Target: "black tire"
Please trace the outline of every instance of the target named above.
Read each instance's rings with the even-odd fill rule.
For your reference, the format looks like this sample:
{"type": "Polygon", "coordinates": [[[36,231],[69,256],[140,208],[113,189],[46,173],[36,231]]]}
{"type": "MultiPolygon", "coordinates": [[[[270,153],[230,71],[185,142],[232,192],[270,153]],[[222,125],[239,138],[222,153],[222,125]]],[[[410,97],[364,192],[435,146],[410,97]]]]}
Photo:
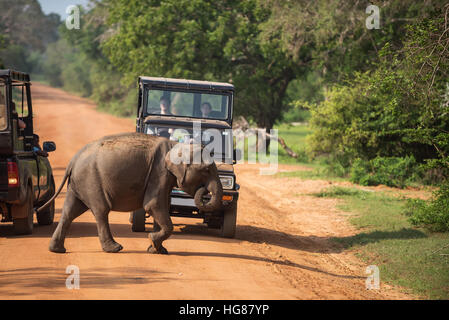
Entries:
{"type": "Polygon", "coordinates": [[[20,210],[26,210],[27,214],[27,218],[13,219],[14,232],[18,235],[27,235],[32,234],[33,228],[33,219],[34,215],[33,206],[33,195],[31,187],[28,187],[25,203],[21,206],[20,205],[20,210]]]}
{"type": "MultiPolygon", "coordinates": [[[[53,201],[46,209],[41,211],[42,212],[37,213],[37,220],[39,225],[49,225],[53,224],[54,220],[55,208],[55,201],[53,201]]],[[[53,191],[50,196],[53,196],[55,191],[55,186],[54,181],[52,176],[52,179],[50,187],[53,191]]]]}
{"type": "Polygon", "coordinates": [[[132,212],[131,215],[132,231],[135,232],[145,232],[145,225],[146,217],[146,213],[144,209],[139,209],[139,210],[132,212]]]}
{"type": "Polygon", "coordinates": [[[222,237],[229,238],[233,238],[235,237],[236,229],[237,207],[236,203],[235,205],[233,204],[232,206],[224,211],[223,218],[223,223],[221,229],[221,233],[222,237]]]}
{"type": "Polygon", "coordinates": [[[210,218],[204,223],[206,223],[208,228],[213,229],[221,229],[223,223],[223,219],[221,218],[210,218]]]}
{"type": "Polygon", "coordinates": [[[37,214],[37,220],[39,225],[44,226],[48,225],[52,225],[54,221],[55,207],[55,202],[53,201],[46,209],[38,213],[37,214]]]}

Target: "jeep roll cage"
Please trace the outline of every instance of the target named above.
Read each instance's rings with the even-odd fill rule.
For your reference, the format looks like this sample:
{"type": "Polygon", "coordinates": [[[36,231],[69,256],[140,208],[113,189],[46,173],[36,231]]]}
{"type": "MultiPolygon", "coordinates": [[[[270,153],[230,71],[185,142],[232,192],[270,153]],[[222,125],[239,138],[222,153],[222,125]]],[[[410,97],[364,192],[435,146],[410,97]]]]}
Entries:
{"type": "MultiPolygon", "coordinates": [[[[230,84],[226,83],[193,80],[166,78],[140,76],[139,79],[139,101],[137,118],[144,118],[149,115],[146,110],[147,98],[144,93],[149,90],[156,90],[182,92],[204,94],[216,94],[226,96],[228,100],[228,107],[226,119],[211,119],[214,120],[227,122],[232,127],[233,109],[233,100],[234,86],[230,84]]],[[[185,116],[170,115],[170,117],[177,118],[186,118],[185,116]]],[[[192,116],[187,118],[201,119],[201,117],[196,116],[192,116]]],[[[199,110],[199,103],[195,101],[196,106],[199,110]]]]}
{"type": "Polygon", "coordinates": [[[12,70],[8,69],[4,70],[0,70],[0,78],[4,78],[6,82],[10,81],[12,82],[16,82],[29,83],[30,81],[30,77],[29,75],[25,73],[12,70]]]}
{"type": "Polygon", "coordinates": [[[9,69],[0,70],[0,81],[3,80],[7,90],[5,98],[6,107],[7,127],[5,130],[0,131],[0,153],[5,153],[7,148],[12,152],[12,148],[16,151],[31,151],[33,136],[32,104],[30,86],[31,88],[31,82],[29,74],[9,69]],[[26,105],[28,114],[24,117],[20,117],[21,120],[25,122],[26,127],[20,135],[17,134],[17,123],[13,125],[13,121],[17,122],[19,118],[18,111],[23,111],[23,106],[26,105]],[[12,109],[13,102],[13,87],[22,87],[21,94],[21,98],[22,106],[17,105],[12,109]],[[21,148],[16,142],[20,140],[19,136],[23,137],[24,140],[24,144],[21,148]]]}

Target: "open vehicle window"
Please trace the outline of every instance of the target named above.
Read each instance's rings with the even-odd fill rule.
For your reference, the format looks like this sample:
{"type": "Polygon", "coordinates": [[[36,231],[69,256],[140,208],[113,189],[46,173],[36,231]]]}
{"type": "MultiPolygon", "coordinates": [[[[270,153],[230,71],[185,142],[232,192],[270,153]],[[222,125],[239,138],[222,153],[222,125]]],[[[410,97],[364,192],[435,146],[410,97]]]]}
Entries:
{"type": "Polygon", "coordinates": [[[28,117],[28,108],[26,88],[24,85],[14,85],[12,88],[12,99],[15,105],[15,109],[20,119],[28,117]]]}
{"type": "Polygon", "coordinates": [[[171,91],[153,90],[147,90],[147,101],[146,106],[147,114],[167,115],[185,117],[201,118],[208,119],[225,120],[228,118],[229,102],[230,97],[226,95],[171,91]],[[168,108],[160,105],[162,104],[168,104],[168,108]],[[202,106],[206,104],[208,106],[202,106]]]}
{"type": "Polygon", "coordinates": [[[0,131],[6,130],[7,128],[8,123],[7,118],[6,99],[6,86],[3,80],[0,80],[0,131]]]}

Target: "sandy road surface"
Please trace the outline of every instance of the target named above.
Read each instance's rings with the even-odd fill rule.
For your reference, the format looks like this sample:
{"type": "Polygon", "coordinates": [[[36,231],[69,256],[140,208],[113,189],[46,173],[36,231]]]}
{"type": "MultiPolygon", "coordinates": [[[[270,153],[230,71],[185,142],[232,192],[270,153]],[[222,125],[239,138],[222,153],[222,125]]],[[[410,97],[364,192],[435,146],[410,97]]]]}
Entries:
{"type": "MultiPolygon", "coordinates": [[[[175,234],[164,243],[171,255],[165,256],[146,254],[149,243],[146,233],[133,233],[128,222],[128,214],[112,212],[110,216],[111,228],[116,240],[123,245],[124,250],[117,254],[102,253],[93,216],[89,211],[74,221],[65,244],[69,253],[63,255],[51,253],[47,249],[51,235],[56,226],[40,227],[36,225],[32,236],[14,236],[11,224],[0,224],[0,299],[372,299],[407,298],[395,289],[382,284],[379,291],[366,291],[365,286],[365,266],[351,255],[330,244],[329,237],[344,237],[356,233],[346,221],[345,213],[335,210],[336,200],[314,198],[306,195],[327,186],[324,181],[302,181],[298,179],[282,179],[259,175],[258,165],[238,165],[237,176],[242,188],[238,212],[238,226],[236,239],[223,239],[213,230],[208,230],[197,220],[175,218],[175,234]],[[80,268],[81,290],[68,290],[65,285],[67,268],[71,264],[80,268]]],[[[50,160],[54,169],[56,184],[60,183],[66,166],[71,158],[84,144],[108,134],[134,131],[134,122],[128,119],[120,119],[95,111],[95,106],[88,101],[36,83],[33,88],[35,127],[42,141],[54,140],[58,150],[50,155],[50,160]]],[[[64,199],[64,191],[56,201],[56,221],[58,221],[64,199]]],[[[281,166],[283,170],[292,168],[281,166]]]]}

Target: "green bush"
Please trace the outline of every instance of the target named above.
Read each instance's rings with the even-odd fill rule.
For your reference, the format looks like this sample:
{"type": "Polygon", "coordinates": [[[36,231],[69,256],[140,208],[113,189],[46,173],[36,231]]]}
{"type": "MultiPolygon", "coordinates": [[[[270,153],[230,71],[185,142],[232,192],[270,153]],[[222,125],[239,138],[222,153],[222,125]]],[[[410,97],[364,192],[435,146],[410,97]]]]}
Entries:
{"type": "Polygon", "coordinates": [[[319,162],[322,166],[319,170],[321,174],[331,177],[347,177],[349,173],[348,166],[348,160],[342,156],[337,156],[331,155],[328,157],[320,157],[319,162]]]}
{"type": "Polygon", "coordinates": [[[381,184],[393,187],[405,188],[405,186],[418,179],[417,172],[419,171],[418,166],[413,156],[412,156],[402,158],[396,157],[377,157],[369,161],[365,161],[361,159],[356,159],[351,169],[350,176],[350,181],[362,185],[377,185],[381,184]]]}
{"type": "Polygon", "coordinates": [[[449,183],[447,182],[440,186],[439,190],[435,191],[431,200],[427,201],[416,199],[412,199],[408,200],[406,212],[410,217],[410,222],[416,226],[421,226],[426,228],[431,231],[440,232],[449,231],[449,183]]]}

